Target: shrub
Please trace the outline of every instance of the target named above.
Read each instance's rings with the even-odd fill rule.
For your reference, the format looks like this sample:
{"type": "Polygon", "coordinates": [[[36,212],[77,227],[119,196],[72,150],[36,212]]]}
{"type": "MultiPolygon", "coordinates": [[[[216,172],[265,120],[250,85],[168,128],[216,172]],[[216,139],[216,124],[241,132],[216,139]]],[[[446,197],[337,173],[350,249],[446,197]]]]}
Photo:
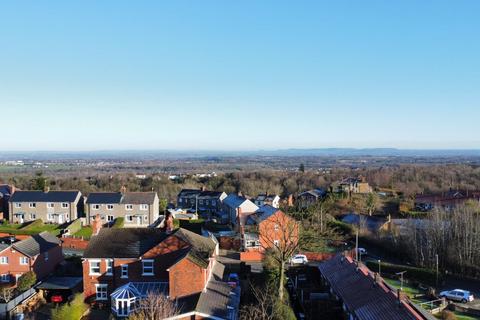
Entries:
{"type": "Polygon", "coordinates": [[[74,320],[81,319],[84,313],[87,311],[88,307],[84,302],[83,295],[79,293],[74,296],[74,298],[72,301],[61,306],[51,309],[51,316],[52,320],[70,320],[68,319],[74,320]]]}
{"type": "Polygon", "coordinates": [[[444,320],[457,320],[457,319],[456,315],[452,312],[447,310],[443,310],[441,315],[441,319],[444,320]]]}
{"type": "Polygon", "coordinates": [[[344,235],[348,235],[353,233],[353,227],[350,225],[340,221],[336,220],[332,220],[327,222],[327,224],[329,228],[335,229],[340,233],[344,235]]]}
{"type": "Polygon", "coordinates": [[[274,315],[275,319],[288,320],[296,320],[296,317],[294,312],[292,308],[288,305],[279,301],[277,301],[275,305],[274,315]]]}
{"type": "Polygon", "coordinates": [[[112,228],[123,228],[124,224],[124,219],[123,217],[119,217],[117,218],[116,218],[113,225],[112,224],[112,228]]]}
{"type": "Polygon", "coordinates": [[[24,292],[25,291],[32,287],[37,281],[36,275],[33,271],[29,271],[20,276],[19,280],[18,278],[17,288],[20,292],[24,292]]]}

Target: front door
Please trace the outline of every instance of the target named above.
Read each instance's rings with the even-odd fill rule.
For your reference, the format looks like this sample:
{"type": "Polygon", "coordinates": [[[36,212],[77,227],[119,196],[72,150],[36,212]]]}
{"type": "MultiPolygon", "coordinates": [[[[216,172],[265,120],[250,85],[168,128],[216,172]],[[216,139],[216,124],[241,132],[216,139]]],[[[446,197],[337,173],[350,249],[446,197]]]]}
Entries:
{"type": "Polygon", "coordinates": [[[64,218],[63,220],[63,214],[59,214],[61,215],[58,215],[58,224],[63,224],[64,220],[63,222],[64,218]]]}
{"type": "Polygon", "coordinates": [[[137,218],[137,225],[141,225],[142,221],[142,217],[140,216],[135,217],[137,218]]]}

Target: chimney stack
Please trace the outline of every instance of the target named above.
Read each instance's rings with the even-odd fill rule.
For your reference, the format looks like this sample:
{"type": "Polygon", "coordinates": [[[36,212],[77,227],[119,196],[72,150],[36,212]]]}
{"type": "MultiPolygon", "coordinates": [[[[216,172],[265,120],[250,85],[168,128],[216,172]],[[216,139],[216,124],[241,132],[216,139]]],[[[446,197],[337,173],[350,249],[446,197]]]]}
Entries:
{"type": "Polygon", "coordinates": [[[47,185],[45,185],[44,190],[45,193],[48,193],[50,191],[50,187],[47,185]]]}
{"type": "Polygon", "coordinates": [[[120,187],[120,191],[123,195],[124,194],[127,192],[127,189],[125,185],[122,185],[121,189],[120,187]]]}

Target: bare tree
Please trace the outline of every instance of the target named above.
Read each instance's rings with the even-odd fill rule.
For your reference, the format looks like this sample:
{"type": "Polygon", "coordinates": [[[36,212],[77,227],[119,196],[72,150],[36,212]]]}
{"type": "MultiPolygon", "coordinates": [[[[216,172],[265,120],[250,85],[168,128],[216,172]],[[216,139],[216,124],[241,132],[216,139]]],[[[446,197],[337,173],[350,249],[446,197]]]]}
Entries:
{"type": "Polygon", "coordinates": [[[240,309],[239,315],[241,320],[274,320],[274,315],[275,293],[271,286],[267,285],[266,287],[260,287],[250,284],[250,289],[255,301],[249,304],[243,305],[240,309]]]}
{"type": "Polygon", "coordinates": [[[0,298],[6,303],[7,303],[11,300],[13,296],[14,288],[12,287],[2,287],[0,290],[0,298]]]}
{"type": "Polygon", "coordinates": [[[175,316],[179,314],[179,310],[173,301],[169,300],[166,295],[149,292],[147,296],[139,301],[139,304],[136,310],[129,318],[131,320],[160,320],[175,316]]]}

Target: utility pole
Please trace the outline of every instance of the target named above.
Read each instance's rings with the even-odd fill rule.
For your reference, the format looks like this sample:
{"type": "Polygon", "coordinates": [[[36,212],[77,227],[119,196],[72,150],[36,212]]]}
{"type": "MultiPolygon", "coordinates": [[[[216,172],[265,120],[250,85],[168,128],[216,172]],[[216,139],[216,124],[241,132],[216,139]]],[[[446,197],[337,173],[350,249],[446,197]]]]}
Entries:
{"type": "Polygon", "coordinates": [[[403,275],[408,271],[402,271],[397,273],[396,274],[396,275],[400,275],[400,280],[401,284],[400,289],[402,292],[403,288],[403,282],[404,278],[403,275]]]}
{"type": "Polygon", "coordinates": [[[437,253],[436,256],[436,287],[438,290],[438,284],[439,268],[439,257],[437,253]]]}
{"type": "Polygon", "coordinates": [[[381,275],[381,261],[382,260],[378,259],[378,273],[380,277],[381,275]]]}

